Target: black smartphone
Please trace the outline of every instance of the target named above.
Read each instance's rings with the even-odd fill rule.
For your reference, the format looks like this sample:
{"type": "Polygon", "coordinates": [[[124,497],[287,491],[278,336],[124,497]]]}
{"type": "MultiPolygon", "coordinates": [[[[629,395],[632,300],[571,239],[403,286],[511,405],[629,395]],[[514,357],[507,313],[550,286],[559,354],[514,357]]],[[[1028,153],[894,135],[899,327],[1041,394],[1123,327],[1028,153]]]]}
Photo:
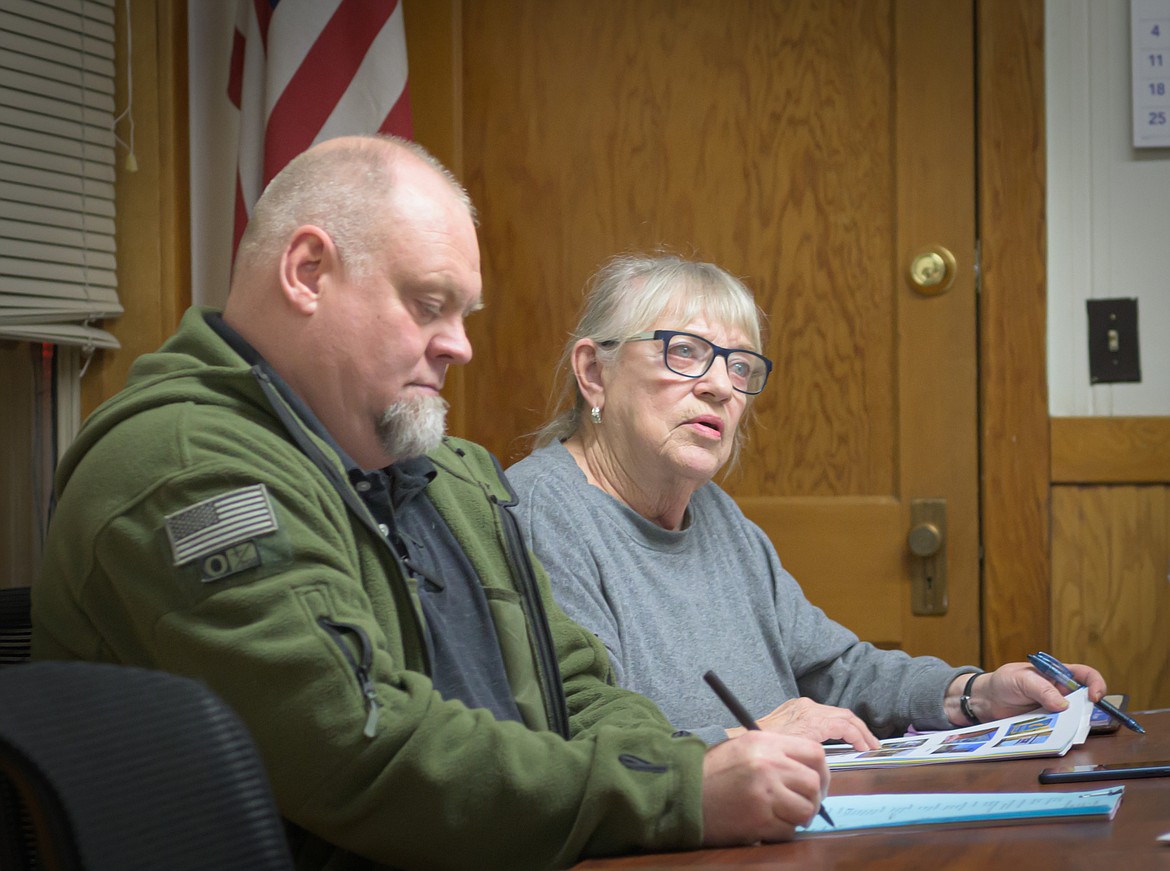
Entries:
{"type": "Polygon", "coordinates": [[[1039,783],[1058,783],[1088,781],[1114,780],[1166,776],[1170,776],[1170,760],[1091,765],[1078,765],[1043,769],[1039,775],[1039,783]]]}

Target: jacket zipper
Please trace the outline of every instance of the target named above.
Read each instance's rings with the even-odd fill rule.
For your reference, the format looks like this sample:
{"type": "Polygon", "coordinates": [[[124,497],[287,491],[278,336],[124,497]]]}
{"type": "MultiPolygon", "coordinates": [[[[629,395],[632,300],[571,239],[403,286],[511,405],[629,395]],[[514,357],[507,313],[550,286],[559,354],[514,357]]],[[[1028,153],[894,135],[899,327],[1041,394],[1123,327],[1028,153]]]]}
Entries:
{"type": "MultiPolygon", "coordinates": [[[[396,587],[391,576],[387,575],[387,582],[402,608],[409,616],[409,625],[413,630],[423,664],[423,673],[430,674],[431,669],[422,619],[415,609],[405,583],[401,562],[392,545],[382,533],[360,499],[317,445],[310,438],[306,427],[286,404],[264,367],[257,363],[251,371],[273,412],[281,422],[293,441],[327,478],[346,505],[370,532],[390,556],[398,570],[401,585],[396,587]]],[[[408,624],[404,617],[403,628],[408,624]]]]}
{"type": "Polygon", "coordinates": [[[494,494],[489,497],[499,516],[505,532],[506,554],[528,615],[528,622],[536,636],[536,645],[539,671],[546,684],[544,695],[546,702],[546,713],[549,718],[551,728],[567,740],[570,736],[568,714],[550,627],[539,593],[534,573],[523,543],[516,518],[505,508],[494,494]]]}
{"type": "Polygon", "coordinates": [[[352,669],[364,697],[367,711],[367,719],[362,733],[370,739],[375,736],[380,707],[375,687],[370,674],[373,656],[373,649],[368,635],[361,627],[351,624],[334,621],[325,617],[318,617],[317,622],[330,636],[339,648],[352,669]],[[360,661],[345,640],[347,634],[356,636],[361,654],[360,661]]]}

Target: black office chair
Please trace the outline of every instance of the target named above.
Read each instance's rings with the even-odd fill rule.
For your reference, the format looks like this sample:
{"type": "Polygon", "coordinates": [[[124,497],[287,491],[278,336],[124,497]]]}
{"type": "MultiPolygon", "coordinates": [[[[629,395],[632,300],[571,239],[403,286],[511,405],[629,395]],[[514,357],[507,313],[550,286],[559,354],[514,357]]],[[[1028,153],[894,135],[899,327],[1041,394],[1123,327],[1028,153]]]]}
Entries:
{"type": "Polygon", "coordinates": [[[0,667],[24,663],[29,659],[32,627],[31,622],[30,587],[22,587],[0,588],[0,667]]]}
{"type": "MultiPolygon", "coordinates": [[[[0,774],[0,824],[9,821],[0,831],[0,869],[36,867],[35,834],[27,806],[21,801],[13,786],[0,774]]],[[[31,643],[31,607],[30,586],[0,588],[0,669],[23,664],[29,660],[31,643]]]]}
{"type": "Polygon", "coordinates": [[[254,743],[238,717],[200,682],[170,674],[129,667],[84,663],[39,662],[0,670],[0,786],[7,786],[10,801],[0,801],[0,868],[59,868],[68,871],[148,871],[292,869],[284,829],[254,743]],[[23,844],[22,808],[32,824],[35,851],[23,844]]]}

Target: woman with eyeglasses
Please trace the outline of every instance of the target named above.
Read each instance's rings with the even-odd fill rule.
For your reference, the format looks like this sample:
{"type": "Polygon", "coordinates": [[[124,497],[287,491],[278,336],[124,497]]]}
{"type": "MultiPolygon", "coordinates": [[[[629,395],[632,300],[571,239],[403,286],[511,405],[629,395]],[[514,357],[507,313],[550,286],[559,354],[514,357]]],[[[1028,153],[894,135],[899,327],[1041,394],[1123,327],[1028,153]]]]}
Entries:
{"type": "MultiPolygon", "coordinates": [[[[765,730],[849,743],[860,750],[878,747],[877,737],[903,733],[908,728],[947,729],[1025,712],[1041,704],[1053,711],[1066,707],[1061,693],[1026,663],[1011,663],[986,676],[974,666],[952,667],[939,659],[877,649],[812,606],[781,562],[769,539],[712,479],[738,454],[751,403],[767,384],[773,365],[762,353],[761,313],[744,284],[715,265],[668,255],[622,255],[609,260],[591,280],[582,317],[560,360],[559,410],[536,435],[534,452],[508,470],[527,542],[548,570],[559,605],[607,646],[617,682],[652,698],[675,726],[714,743],[744,731],[701,677],[710,669],[718,674],[765,730]]],[[[1094,669],[1072,665],[1094,700],[1105,694],[1105,682],[1094,669]]]]}

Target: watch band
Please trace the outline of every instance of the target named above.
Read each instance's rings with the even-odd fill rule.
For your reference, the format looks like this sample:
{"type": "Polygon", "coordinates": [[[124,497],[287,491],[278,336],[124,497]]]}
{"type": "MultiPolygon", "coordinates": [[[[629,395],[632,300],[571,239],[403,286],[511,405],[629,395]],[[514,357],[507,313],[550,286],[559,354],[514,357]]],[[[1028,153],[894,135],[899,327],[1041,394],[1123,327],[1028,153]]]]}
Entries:
{"type": "Polygon", "coordinates": [[[960,707],[964,716],[970,721],[971,725],[979,725],[980,721],[975,715],[971,707],[971,692],[976,678],[982,674],[982,672],[977,672],[972,674],[966,683],[960,699],[960,707]]]}

